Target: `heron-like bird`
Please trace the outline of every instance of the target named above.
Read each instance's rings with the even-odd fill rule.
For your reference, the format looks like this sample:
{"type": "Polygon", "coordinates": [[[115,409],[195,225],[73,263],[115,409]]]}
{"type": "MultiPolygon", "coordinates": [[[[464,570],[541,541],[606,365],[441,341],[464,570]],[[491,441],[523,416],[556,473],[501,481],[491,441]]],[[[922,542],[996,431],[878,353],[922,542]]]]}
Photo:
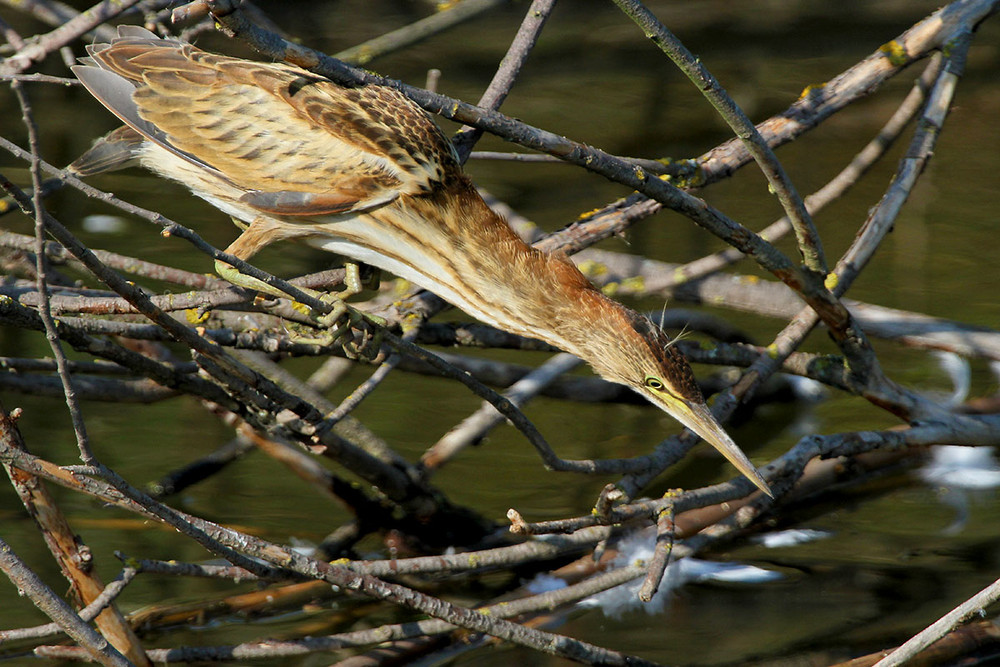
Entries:
{"type": "MultiPolygon", "coordinates": [[[[346,87],[292,65],[249,61],[205,52],[187,43],[158,37],[139,27],[121,27],[117,40],[89,47],[90,56],[73,71],[90,92],[125,123],[76,163],[81,172],[92,173],[136,162],[183,185],[229,215],[245,230],[225,251],[245,260],[268,244],[283,239],[306,238],[319,247],[387,271],[430,290],[479,320],[510,332],[539,339],[580,357],[605,379],[627,385],[711,444],[762,491],[771,494],[766,482],[709,411],[688,363],[666,334],[648,318],[604,296],[564,254],[542,252],[527,245],[486,205],[462,170],[453,146],[430,116],[394,88],[371,85],[346,87]]],[[[263,285],[223,264],[219,273],[234,282],[261,290],[263,285]]]]}

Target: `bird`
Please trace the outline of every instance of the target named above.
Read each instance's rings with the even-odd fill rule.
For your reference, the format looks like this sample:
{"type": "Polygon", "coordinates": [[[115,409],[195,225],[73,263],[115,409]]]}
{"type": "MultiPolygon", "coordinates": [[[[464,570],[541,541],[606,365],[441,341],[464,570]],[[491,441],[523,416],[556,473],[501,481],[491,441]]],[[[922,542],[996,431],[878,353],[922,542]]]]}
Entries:
{"type": "MultiPolygon", "coordinates": [[[[478,320],[503,330],[543,341],[585,360],[601,378],[630,387],[714,447],[760,490],[771,496],[769,485],[709,410],[690,366],[672,337],[647,317],[614,300],[595,288],[564,253],[547,253],[527,245],[485,202],[464,172],[452,143],[428,113],[393,87],[381,85],[345,86],[291,64],[258,62],[211,53],[135,26],[122,26],[111,43],[94,44],[72,71],[89,92],[124,123],[74,164],[78,172],[87,174],[138,163],[165,178],[177,181],[231,217],[244,231],[225,251],[245,261],[272,242],[299,238],[323,249],[388,272],[431,291],[478,320]]],[[[232,282],[262,289],[269,287],[217,262],[217,271],[232,282]]]]}

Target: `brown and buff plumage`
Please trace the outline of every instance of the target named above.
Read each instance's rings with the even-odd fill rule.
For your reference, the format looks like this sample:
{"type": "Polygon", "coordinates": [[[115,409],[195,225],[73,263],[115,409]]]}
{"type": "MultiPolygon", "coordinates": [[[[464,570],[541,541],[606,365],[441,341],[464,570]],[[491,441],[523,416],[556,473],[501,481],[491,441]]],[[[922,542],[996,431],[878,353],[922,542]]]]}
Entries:
{"type": "Polygon", "coordinates": [[[714,445],[762,490],[769,492],[766,483],[709,412],[686,361],[663,333],[646,318],[603,296],[565,256],[544,253],[526,245],[483,201],[462,171],[452,145],[428,115],[393,88],[374,86],[345,87],[291,65],[262,63],[206,53],[186,43],[161,39],[142,29],[127,26],[111,44],[90,47],[90,58],[73,70],[91,92],[130,127],[74,164],[82,174],[110,167],[117,148],[122,164],[135,159],[164,176],[178,181],[249,227],[227,250],[244,260],[272,241],[300,237],[326,249],[381,268],[431,290],[480,320],[511,332],[537,338],[582,357],[604,378],[630,386],[714,445]]]}

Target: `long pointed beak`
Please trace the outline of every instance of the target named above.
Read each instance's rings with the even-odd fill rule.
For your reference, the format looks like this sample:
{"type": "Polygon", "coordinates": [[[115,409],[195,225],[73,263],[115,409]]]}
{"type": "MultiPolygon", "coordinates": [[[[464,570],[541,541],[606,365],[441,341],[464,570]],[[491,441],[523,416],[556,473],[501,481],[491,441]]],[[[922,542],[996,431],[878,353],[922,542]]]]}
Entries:
{"type": "Polygon", "coordinates": [[[733,441],[728,434],[713,416],[705,404],[686,402],[686,409],[671,413],[672,416],[715,448],[746,477],[768,496],[774,497],[769,486],[746,455],[733,441]]]}

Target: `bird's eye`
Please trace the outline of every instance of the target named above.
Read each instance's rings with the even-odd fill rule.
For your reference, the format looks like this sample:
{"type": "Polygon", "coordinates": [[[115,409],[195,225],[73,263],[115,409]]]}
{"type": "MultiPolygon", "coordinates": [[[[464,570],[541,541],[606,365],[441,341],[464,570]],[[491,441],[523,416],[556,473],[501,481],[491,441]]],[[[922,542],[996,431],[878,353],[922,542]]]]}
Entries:
{"type": "Polygon", "coordinates": [[[644,382],[645,386],[650,388],[654,390],[663,390],[665,386],[662,380],[655,376],[649,375],[645,377],[644,382]]]}

